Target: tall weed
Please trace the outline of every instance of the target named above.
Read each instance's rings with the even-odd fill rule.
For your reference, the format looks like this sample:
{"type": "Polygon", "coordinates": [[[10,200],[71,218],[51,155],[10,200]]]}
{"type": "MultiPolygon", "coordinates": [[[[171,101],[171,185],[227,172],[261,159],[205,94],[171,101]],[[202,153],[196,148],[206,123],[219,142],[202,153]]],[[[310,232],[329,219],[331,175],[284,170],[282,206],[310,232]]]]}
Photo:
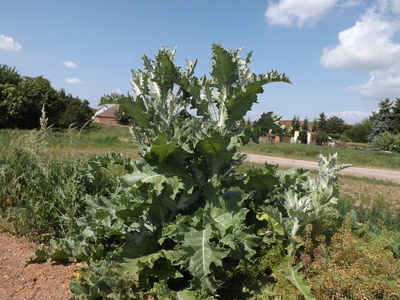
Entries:
{"type": "Polygon", "coordinates": [[[355,236],[352,231],[352,222],[348,216],[339,232],[334,235],[330,244],[322,243],[319,247],[311,249],[312,251],[308,253],[304,253],[302,259],[305,266],[305,275],[312,288],[313,295],[318,299],[399,299],[400,295],[400,288],[398,284],[400,277],[400,262],[394,258],[387,241],[390,241],[391,234],[387,232],[374,237],[367,235],[360,237],[355,236]]]}
{"type": "Polygon", "coordinates": [[[18,234],[22,234],[41,241],[70,234],[76,226],[75,219],[81,213],[84,194],[80,183],[79,162],[69,158],[56,157],[55,152],[51,145],[51,136],[43,118],[41,129],[28,132],[24,134],[20,134],[11,139],[9,148],[0,155],[0,211],[9,222],[9,229],[18,234]]]}

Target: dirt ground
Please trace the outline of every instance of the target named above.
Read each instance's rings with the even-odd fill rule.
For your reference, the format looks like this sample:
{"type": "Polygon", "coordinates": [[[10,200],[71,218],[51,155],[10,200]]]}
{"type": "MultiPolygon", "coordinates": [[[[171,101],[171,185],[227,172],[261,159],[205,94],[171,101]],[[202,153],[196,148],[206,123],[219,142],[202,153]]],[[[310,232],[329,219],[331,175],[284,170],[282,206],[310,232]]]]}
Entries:
{"type": "Polygon", "coordinates": [[[57,300],[72,299],[72,294],[68,288],[68,282],[73,278],[75,271],[78,267],[78,264],[60,264],[50,263],[32,264],[25,267],[24,263],[41,245],[30,242],[22,238],[16,237],[8,233],[0,232],[0,300],[34,300],[57,300]]]}

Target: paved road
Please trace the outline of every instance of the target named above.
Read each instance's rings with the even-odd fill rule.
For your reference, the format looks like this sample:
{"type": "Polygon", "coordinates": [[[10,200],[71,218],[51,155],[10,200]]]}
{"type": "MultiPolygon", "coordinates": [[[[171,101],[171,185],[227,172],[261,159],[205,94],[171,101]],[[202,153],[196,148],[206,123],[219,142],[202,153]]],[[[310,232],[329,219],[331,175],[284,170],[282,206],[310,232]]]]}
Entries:
{"type": "MultiPolygon", "coordinates": [[[[345,174],[362,177],[367,177],[395,182],[400,184],[400,172],[367,168],[351,167],[338,172],[341,174],[345,174]]],[[[247,161],[255,163],[263,163],[267,162],[270,164],[274,164],[287,166],[294,167],[299,167],[307,169],[318,169],[318,163],[316,162],[307,161],[290,159],[274,157],[259,155],[252,154],[248,154],[247,161]]]]}

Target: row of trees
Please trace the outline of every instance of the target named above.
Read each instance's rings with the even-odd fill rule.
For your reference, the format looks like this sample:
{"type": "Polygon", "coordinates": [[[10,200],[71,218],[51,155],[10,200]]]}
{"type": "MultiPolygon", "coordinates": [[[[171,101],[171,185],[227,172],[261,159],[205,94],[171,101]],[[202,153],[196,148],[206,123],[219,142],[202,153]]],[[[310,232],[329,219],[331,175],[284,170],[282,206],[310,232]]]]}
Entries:
{"type": "Polygon", "coordinates": [[[298,117],[294,116],[292,120],[291,126],[287,129],[287,133],[294,135],[295,130],[299,132],[298,140],[302,143],[307,143],[307,132],[310,131],[317,133],[314,137],[316,144],[322,144],[327,142],[328,135],[334,138],[340,138],[345,141],[349,140],[360,143],[368,143],[371,149],[380,150],[386,150],[400,152],[400,97],[393,101],[386,99],[379,102],[379,111],[373,112],[370,117],[365,119],[360,122],[353,125],[347,125],[344,120],[336,116],[328,118],[323,111],[310,125],[307,118],[301,123],[298,117]]]}
{"type": "Polygon", "coordinates": [[[333,135],[342,135],[350,126],[346,124],[344,120],[336,116],[333,116],[329,118],[327,116],[323,111],[319,116],[319,118],[315,118],[311,124],[306,117],[301,123],[298,116],[294,116],[292,120],[291,126],[287,129],[287,133],[293,136],[295,131],[299,131],[299,135],[298,140],[302,143],[307,144],[307,132],[309,131],[316,132],[315,140],[317,144],[321,144],[326,142],[328,138],[328,134],[333,135]]]}
{"type": "Polygon", "coordinates": [[[321,132],[335,134],[343,134],[349,127],[342,118],[335,116],[328,118],[323,111],[319,116],[319,118],[315,118],[311,125],[306,117],[302,123],[301,123],[298,116],[294,116],[292,120],[292,125],[290,128],[290,132],[292,135],[295,131],[306,130],[314,132],[321,132]]]}
{"type": "Polygon", "coordinates": [[[33,77],[23,76],[18,73],[15,68],[0,64],[0,128],[10,128],[31,129],[38,128],[42,108],[44,107],[49,124],[58,128],[66,128],[72,125],[77,126],[82,126],[92,117],[93,113],[87,100],[83,100],[66,93],[64,89],[57,91],[51,86],[51,82],[42,76],[33,77]]]}

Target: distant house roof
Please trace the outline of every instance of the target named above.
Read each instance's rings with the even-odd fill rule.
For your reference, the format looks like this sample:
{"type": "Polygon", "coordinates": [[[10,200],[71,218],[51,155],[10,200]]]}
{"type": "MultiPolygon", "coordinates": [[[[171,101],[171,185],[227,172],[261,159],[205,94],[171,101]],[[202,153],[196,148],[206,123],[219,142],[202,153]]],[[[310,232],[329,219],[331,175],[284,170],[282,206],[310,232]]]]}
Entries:
{"type": "Polygon", "coordinates": [[[95,117],[96,116],[101,113],[107,110],[109,108],[105,105],[101,106],[100,108],[96,109],[95,113],[95,117]]]}
{"type": "Polygon", "coordinates": [[[104,110],[96,115],[98,117],[114,118],[115,116],[115,112],[118,111],[119,107],[119,105],[115,105],[111,107],[105,110],[104,110]]]}

